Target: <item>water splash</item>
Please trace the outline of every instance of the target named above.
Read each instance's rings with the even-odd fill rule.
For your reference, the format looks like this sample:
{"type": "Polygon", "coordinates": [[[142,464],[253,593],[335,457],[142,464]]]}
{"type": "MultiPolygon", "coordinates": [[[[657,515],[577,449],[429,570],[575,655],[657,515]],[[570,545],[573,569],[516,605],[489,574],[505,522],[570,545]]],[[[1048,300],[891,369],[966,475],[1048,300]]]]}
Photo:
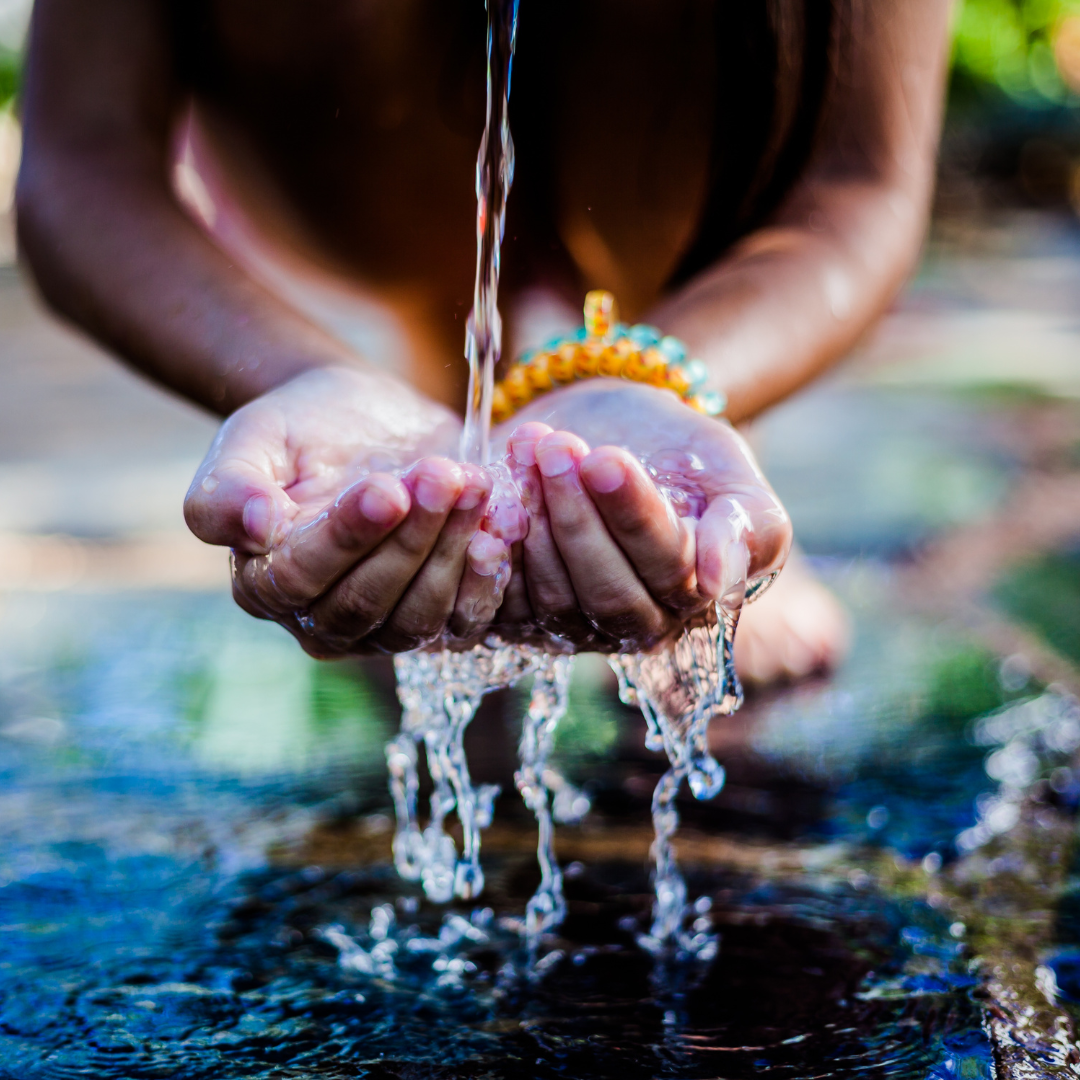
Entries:
{"type": "Polygon", "coordinates": [[[548,654],[528,646],[482,645],[466,651],[411,652],[395,657],[399,699],[403,707],[402,732],[387,745],[387,757],[397,817],[394,851],[396,867],[405,879],[420,881],[428,898],[438,903],[475,897],[483,889],[483,873],[479,863],[480,831],[490,823],[498,786],[472,784],[463,745],[464,734],[484,696],[494,690],[511,686],[549,662],[548,654]],[[417,811],[417,746],[423,740],[433,785],[427,829],[420,830],[417,811]],[[456,812],[464,835],[460,859],[453,838],[444,829],[449,813],[456,812]]]}
{"type": "MultiPolygon", "coordinates": [[[[387,745],[387,756],[397,817],[394,853],[397,869],[405,879],[419,881],[429,899],[438,902],[477,897],[485,884],[479,860],[481,831],[490,823],[498,787],[472,784],[463,747],[464,734],[484,695],[534,675],[533,692],[521,735],[517,789],[537,819],[541,884],[528,904],[522,929],[531,949],[564,919],[566,909],[561,876],[554,852],[554,820],[578,817],[589,807],[586,799],[548,766],[555,730],[566,710],[572,659],[530,646],[507,644],[494,637],[468,650],[403,653],[395,662],[403,719],[400,734],[387,745]],[[418,749],[422,742],[433,785],[427,826],[421,829],[418,813],[418,749]],[[445,827],[449,815],[455,812],[462,829],[461,855],[445,827]]],[[[733,712],[743,700],[731,657],[742,594],[733,607],[710,609],[699,625],[687,628],[670,649],[656,654],[625,654],[612,659],[623,701],[640,706],[648,722],[648,748],[666,751],[670,765],[654,792],[653,807],[656,898],[651,932],[639,941],[653,953],[679,953],[707,959],[716,953],[716,939],[697,925],[683,927],[692,910],[671,842],[679,821],[674,801],[684,779],[697,799],[712,798],[724,784],[724,770],[707,752],[707,727],[713,717],[733,712]]],[[[509,100],[519,0],[487,0],[487,115],[477,163],[477,267],[473,309],[468,322],[466,348],[470,375],[461,453],[464,460],[492,468],[497,487],[488,514],[505,539],[518,539],[512,533],[521,507],[507,467],[490,461],[491,402],[495,367],[501,355],[502,326],[497,304],[506,205],[513,179],[514,153],[509,123],[509,100]]],[[[650,470],[678,513],[699,516],[702,510],[661,464],[650,470]]]]}
{"type": "Polygon", "coordinates": [[[646,748],[667,753],[669,767],[653,790],[652,813],[656,838],[653,845],[655,899],[652,930],[638,941],[651,952],[662,952],[672,945],[678,950],[703,959],[715,954],[716,940],[704,931],[687,932],[683,926],[688,913],[686,884],[678,868],[671,841],[680,821],[674,801],[685,778],[695,798],[708,800],[720,792],[725,780],[724,770],[708,752],[708,725],[715,715],[730,715],[742,705],[742,692],[734,669],[733,646],[740,609],[714,605],[701,625],[687,628],[669,651],[654,653],[616,656],[609,661],[618,678],[622,702],[640,707],[647,722],[646,748]]]}

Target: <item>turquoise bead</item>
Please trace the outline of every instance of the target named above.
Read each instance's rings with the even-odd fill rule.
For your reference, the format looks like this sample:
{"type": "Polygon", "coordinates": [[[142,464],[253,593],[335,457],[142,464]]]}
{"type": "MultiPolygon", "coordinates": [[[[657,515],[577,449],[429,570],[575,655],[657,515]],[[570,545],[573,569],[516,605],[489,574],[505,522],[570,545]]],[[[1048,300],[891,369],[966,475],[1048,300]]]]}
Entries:
{"type": "Polygon", "coordinates": [[[655,327],[644,324],[637,324],[630,328],[627,335],[640,350],[658,344],[662,338],[661,332],[655,327]]]}
{"type": "Polygon", "coordinates": [[[681,364],[686,360],[687,354],[686,346],[678,339],[669,335],[663,337],[660,341],[658,346],[668,363],[673,364],[681,364]]]}
{"type": "Polygon", "coordinates": [[[714,417],[722,414],[726,408],[727,402],[725,395],[715,391],[708,391],[700,396],[702,406],[707,414],[714,417]]]}
{"type": "Polygon", "coordinates": [[[704,386],[708,379],[708,370],[703,362],[699,359],[691,359],[682,366],[685,373],[690,382],[692,391],[696,393],[704,386]]]}

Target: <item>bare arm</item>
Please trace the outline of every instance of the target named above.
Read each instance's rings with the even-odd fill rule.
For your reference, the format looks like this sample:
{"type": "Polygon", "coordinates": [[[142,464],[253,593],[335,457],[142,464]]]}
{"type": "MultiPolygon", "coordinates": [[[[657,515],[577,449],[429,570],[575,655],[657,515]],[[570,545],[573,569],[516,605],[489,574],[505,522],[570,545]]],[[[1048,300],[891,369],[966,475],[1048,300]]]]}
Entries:
{"type": "Polygon", "coordinates": [[[769,225],[760,229],[652,313],[650,320],[687,341],[709,366],[714,386],[727,392],[731,419],[746,420],[805,384],[850,349],[892,299],[910,271],[920,249],[931,196],[946,67],[949,0],[862,0],[843,56],[817,150],[804,177],[769,225]]]}
{"type": "MultiPolygon", "coordinates": [[[[338,363],[365,370],[361,359],[246,276],[191,222],[174,198],[167,178],[170,128],[182,100],[175,85],[164,2],[152,0],[39,0],[34,11],[24,96],[25,152],[17,192],[20,244],[47,301],[153,379],[223,415],[308,369],[338,363]]],[[[388,382],[385,376],[369,371],[374,382],[388,382]]]]}
{"type": "Polygon", "coordinates": [[[18,190],[19,238],[46,300],[150,377],[218,413],[230,414],[196,476],[184,506],[189,525],[203,541],[234,547],[234,595],[246,611],[284,624],[316,656],[412,647],[442,633],[459,600],[470,610],[493,591],[487,583],[504,557],[504,544],[492,541],[478,553],[470,545],[487,505],[491,482],[476,470],[433,455],[455,447],[459,420],[392,376],[376,370],[234,267],[178,206],[168,182],[170,129],[182,96],[174,81],[164,0],[39,0],[34,12],[24,106],[26,146],[18,190]],[[418,463],[403,477],[382,470],[418,463]]]}

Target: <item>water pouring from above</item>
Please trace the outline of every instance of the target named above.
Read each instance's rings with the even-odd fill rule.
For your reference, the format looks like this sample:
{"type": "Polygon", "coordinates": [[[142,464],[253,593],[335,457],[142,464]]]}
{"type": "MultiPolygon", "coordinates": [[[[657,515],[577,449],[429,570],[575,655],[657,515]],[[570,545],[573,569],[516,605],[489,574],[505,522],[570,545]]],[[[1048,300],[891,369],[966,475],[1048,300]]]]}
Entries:
{"type": "MultiPolygon", "coordinates": [[[[523,928],[532,947],[565,916],[561,874],[555,857],[552,812],[553,788],[566,783],[547,764],[556,727],[566,711],[571,661],[567,642],[537,626],[536,643],[506,642],[493,633],[470,649],[445,647],[400,655],[395,664],[404,714],[401,734],[386,747],[396,811],[395,862],[404,878],[420,881],[429,900],[474,899],[482,892],[481,832],[490,822],[498,789],[471,783],[463,736],[484,695],[532,676],[534,685],[520,743],[519,793],[537,818],[541,883],[528,905],[523,928]],[[419,827],[417,751],[423,745],[433,786],[427,827],[419,827]],[[461,856],[445,827],[449,813],[455,812],[462,829],[461,856]]],[[[461,455],[466,461],[489,465],[492,417],[504,422],[538,396],[584,378],[620,378],[672,391],[703,416],[719,416],[726,405],[722,395],[706,389],[708,370],[675,338],[646,325],[622,326],[613,296],[596,290],[586,297],[584,333],[553,341],[513,365],[497,386],[493,376],[503,348],[498,295],[506,207],[514,172],[514,146],[508,122],[519,0],[488,0],[486,121],[477,163],[477,275],[466,343],[470,380],[461,455]]],[[[749,515],[736,498],[727,500],[731,537],[723,553],[723,585],[713,605],[702,604],[700,616],[644,654],[625,647],[611,659],[625,703],[640,705],[649,725],[648,748],[666,752],[671,766],[658,785],[653,802],[656,903],[652,930],[640,940],[648,949],[708,958],[716,951],[713,936],[683,930],[692,912],[671,843],[679,821],[673,800],[685,778],[697,799],[713,798],[724,784],[723,768],[707,753],[709,721],[737,710],[743,698],[734,667],[733,638],[748,587],[749,557],[742,538],[750,529],[749,515]]],[[[661,448],[647,476],[672,523],[699,521],[709,505],[708,493],[695,481],[704,468],[696,455],[661,448]]],[[[519,452],[525,441],[512,435],[504,462],[494,466],[492,505],[486,526],[514,543],[527,538],[528,524],[508,537],[498,512],[520,522],[541,501],[527,492],[529,479],[519,466],[536,464],[544,454],[544,432],[528,456],[519,452]]],[[[772,582],[786,552],[784,548],[756,579],[758,589],[772,582]]],[[[498,608],[510,569],[506,565],[493,580],[498,608]]]]}

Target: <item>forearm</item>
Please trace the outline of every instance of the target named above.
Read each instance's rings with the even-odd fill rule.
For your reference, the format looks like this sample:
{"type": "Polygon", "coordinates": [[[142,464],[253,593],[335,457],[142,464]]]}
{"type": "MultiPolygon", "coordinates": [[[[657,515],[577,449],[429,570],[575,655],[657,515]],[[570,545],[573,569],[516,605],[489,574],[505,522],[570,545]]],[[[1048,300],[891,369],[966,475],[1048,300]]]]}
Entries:
{"type": "Polygon", "coordinates": [[[867,181],[826,180],[806,185],[771,225],[752,234],[723,259],[662,304],[650,317],[667,331],[683,339],[710,369],[710,385],[728,395],[730,418],[737,422],[751,417],[800,388],[846,353],[886,307],[910,272],[922,240],[929,184],[899,186],[867,181]]]}
{"type": "Polygon", "coordinates": [[[141,161],[138,148],[37,148],[32,143],[19,182],[19,242],[47,301],[148,376],[222,415],[307,369],[334,363],[363,363],[342,344],[314,326],[235,267],[187,217],[169,192],[162,169],[149,154],[141,161]]]}
{"type": "Polygon", "coordinates": [[[653,314],[655,323],[685,340],[709,366],[714,387],[728,394],[732,420],[747,419],[806,383],[853,346],[893,297],[914,265],[922,241],[932,188],[947,65],[950,0],[877,0],[872,7],[856,5],[862,12],[832,57],[833,81],[814,153],[802,180],[770,224],[752,235],[653,314]]]}

